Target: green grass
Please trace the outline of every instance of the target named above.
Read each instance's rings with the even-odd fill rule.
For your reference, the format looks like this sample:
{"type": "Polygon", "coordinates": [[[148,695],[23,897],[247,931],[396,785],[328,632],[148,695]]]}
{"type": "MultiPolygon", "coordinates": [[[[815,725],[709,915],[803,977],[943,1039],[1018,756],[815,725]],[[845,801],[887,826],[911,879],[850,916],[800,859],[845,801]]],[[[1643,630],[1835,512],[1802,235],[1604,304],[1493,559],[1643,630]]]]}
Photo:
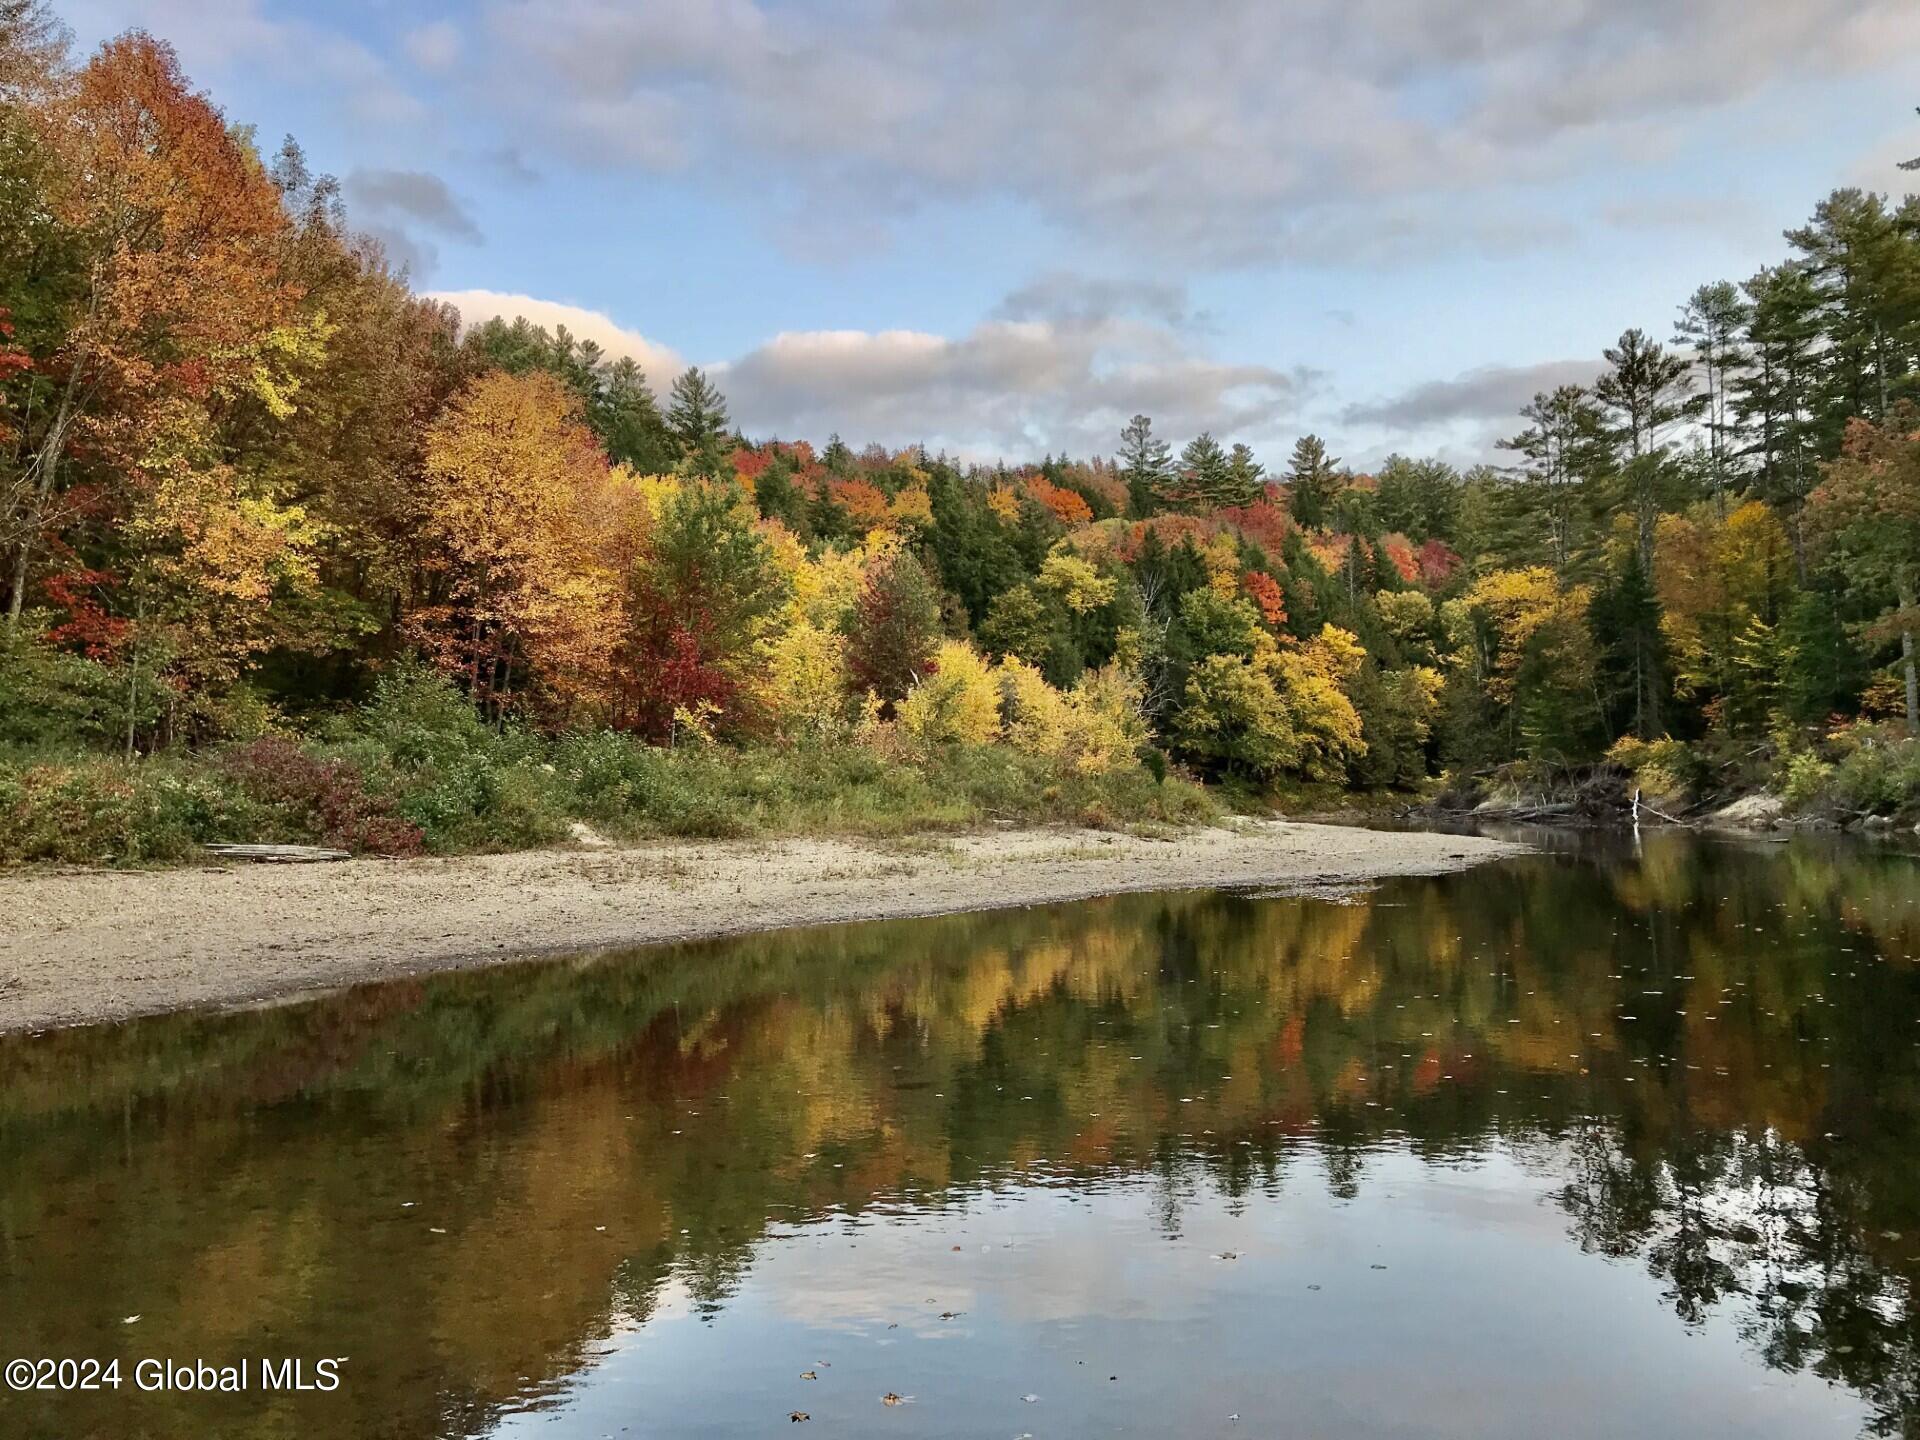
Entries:
{"type": "Polygon", "coordinates": [[[385,682],[368,707],[302,739],[268,738],[196,753],[125,760],[94,751],[0,750],[0,863],[151,865],[187,861],[211,841],[319,843],[365,853],[469,853],[533,848],[562,840],[575,819],[618,839],[818,834],[882,837],[962,830],[994,822],[1165,827],[1215,821],[1224,809],[1210,792],[1175,775],[1159,779],[1142,764],[1092,776],[999,746],[949,748],[917,762],[888,759],[855,745],[664,750],[612,733],[547,736],[486,726],[451,690],[416,675],[385,682]]]}

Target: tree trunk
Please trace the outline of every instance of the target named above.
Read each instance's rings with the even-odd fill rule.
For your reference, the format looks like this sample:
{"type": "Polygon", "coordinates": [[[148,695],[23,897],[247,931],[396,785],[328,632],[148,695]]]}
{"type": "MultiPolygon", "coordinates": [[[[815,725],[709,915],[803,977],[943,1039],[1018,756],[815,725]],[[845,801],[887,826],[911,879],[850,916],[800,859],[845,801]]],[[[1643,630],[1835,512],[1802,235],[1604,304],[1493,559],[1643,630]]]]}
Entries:
{"type": "Polygon", "coordinates": [[[1910,736],[1920,735],[1920,676],[1916,670],[1915,642],[1911,617],[1915,604],[1915,588],[1911,577],[1902,580],[1898,588],[1898,596],[1903,614],[1901,638],[1905,685],[1905,714],[1907,731],[1910,736]]]}
{"type": "Polygon", "coordinates": [[[28,499],[25,521],[13,569],[7,617],[8,636],[16,634],[22,616],[35,543],[39,538],[53,491],[68,429],[72,422],[75,406],[75,387],[70,383],[62,398],[44,442],[31,467],[35,478],[28,499]]]}
{"type": "MultiPolygon", "coordinates": [[[[28,471],[35,478],[28,502],[28,512],[15,562],[8,608],[7,633],[10,638],[16,633],[22,616],[33,549],[42,532],[68,434],[86,399],[90,398],[94,382],[88,375],[94,354],[88,343],[82,341],[76,348],[58,404],[44,440],[28,471]]],[[[99,308],[100,270],[97,262],[93,271],[85,333],[90,333],[99,308]]]]}

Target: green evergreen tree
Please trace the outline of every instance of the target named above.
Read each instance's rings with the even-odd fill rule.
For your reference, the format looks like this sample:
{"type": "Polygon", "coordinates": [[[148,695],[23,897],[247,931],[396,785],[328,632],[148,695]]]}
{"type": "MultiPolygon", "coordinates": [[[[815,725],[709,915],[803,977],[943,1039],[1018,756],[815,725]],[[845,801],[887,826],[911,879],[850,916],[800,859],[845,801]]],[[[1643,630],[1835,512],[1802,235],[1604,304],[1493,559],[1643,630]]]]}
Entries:
{"type": "Polygon", "coordinates": [[[1328,455],[1324,442],[1317,435],[1309,434],[1296,441],[1285,476],[1290,514],[1302,526],[1319,526],[1325,524],[1331,513],[1333,501],[1346,484],[1346,476],[1340,471],[1338,460],[1328,455]]]}
{"type": "Polygon", "coordinates": [[[1128,487],[1131,514],[1137,517],[1149,516],[1158,508],[1161,488],[1172,469],[1169,444],[1153,435],[1150,417],[1137,413],[1122,430],[1119,457],[1120,472],[1128,487]]]}
{"type": "Polygon", "coordinates": [[[1653,564],[1653,547],[1662,467],[1656,463],[1664,450],[1663,435],[1682,417],[1691,387],[1688,363],[1635,327],[1624,332],[1617,343],[1603,352],[1609,368],[1596,380],[1592,394],[1606,414],[1618,472],[1627,478],[1622,493],[1634,517],[1641,568],[1651,575],[1653,564]]]}
{"type": "Polygon", "coordinates": [[[1403,533],[1414,540],[1436,539],[1452,542],[1460,499],[1460,477],[1453,467],[1438,459],[1414,460],[1396,454],[1389,457],[1377,475],[1376,510],[1379,525],[1386,531],[1403,533]]]}
{"type": "Polygon", "coordinates": [[[755,480],[754,495],[757,509],[764,518],[777,520],[803,539],[811,536],[809,500],[794,482],[794,463],[786,453],[776,453],[768,465],[755,480]]]}
{"type": "Polygon", "coordinates": [[[930,471],[928,488],[933,524],[927,538],[927,551],[936,558],[944,584],[958,596],[972,624],[982,624],[995,597],[1020,584],[1028,571],[1006,528],[985,503],[985,487],[967,482],[948,465],[936,464],[930,471]]]}
{"type": "Polygon", "coordinates": [[[1718,514],[1724,519],[1727,492],[1735,486],[1739,431],[1733,399],[1733,380],[1744,373],[1752,357],[1744,336],[1753,309],[1738,287],[1725,281],[1700,286],[1687,301],[1676,324],[1675,342],[1689,346],[1704,383],[1703,389],[1684,403],[1685,413],[1706,431],[1709,487],[1718,514]]]}
{"type": "Polygon", "coordinates": [[[1265,470],[1245,443],[1235,443],[1232,447],[1228,459],[1229,488],[1224,502],[1236,506],[1250,506],[1264,495],[1265,470]]]}
{"type": "Polygon", "coordinates": [[[1803,726],[1819,725],[1835,714],[1851,713],[1868,678],[1868,668],[1843,620],[1837,595],[1824,586],[1799,593],[1782,624],[1780,702],[1788,719],[1803,726]]]}
{"type": "Polygon", "coordinates": [[[1637,549],[1629,550],[1623,564],[1595,590],[1589,614],[1596,654],[1596,682],[1609,736],[1630,732],[1649,741],[1663,734],[1663,703],[1671,683],[1659,601],[1647,572],[1641,566],[1637,549]]]}
{"type": "Polygon", "coordinates": [[[1209,432],[1203,432],[1182,449],[1178,468],[1164,479],[1158,492],[1164,508],[1202,513],[1229,502],[1234,490],[1234,480],[1228,456],[1209,432]]]}
{"type": "Polygon", "coordinates": [[[1799,515],[1817,479],[1818,452],[1815,386],[1820,339],[1815,292],[1803,268],[1789,265],[1761,270],[1742,287],[1751,305],[1745,337],[1753,360],[1746,370],[1733,376],[1732,399],[1735,416],[1749,434],[1744,453],[1756,460],[1759,493],[1779,510],[1793,540],[1800,578],[1804,584],[1808,571],[1799,515]]]}
{"type": "Polygon", "coordinates": [[[1529,427],[1499,444],[1525,457],[1520,473],[1536,493],[1550,539],[1552,565],[1565,574],[1586,541],[1587,493],[1594,476],[1604,465],[1604,434],[1600,409],[1591,392],[1578,385],[1563,385],[1550,392],[1537,392],[1521,413],[1529,427]]]}
{"type": "Polygon", "coordinates": [[[724,396],[697,367],[689,367],[674,382],[666,421],[679,447],[681,466],[686,473],[717,478],[725,474],[729,442],[729,420],[724,396]]]}
{"type": "Polygon", "coordinates": [[[602,441],[611,460],[641,474],[659,474],[672,467],[674,444],[638,363],[624,356],[605,370],[587,406],[587,421],[602,441]]]}

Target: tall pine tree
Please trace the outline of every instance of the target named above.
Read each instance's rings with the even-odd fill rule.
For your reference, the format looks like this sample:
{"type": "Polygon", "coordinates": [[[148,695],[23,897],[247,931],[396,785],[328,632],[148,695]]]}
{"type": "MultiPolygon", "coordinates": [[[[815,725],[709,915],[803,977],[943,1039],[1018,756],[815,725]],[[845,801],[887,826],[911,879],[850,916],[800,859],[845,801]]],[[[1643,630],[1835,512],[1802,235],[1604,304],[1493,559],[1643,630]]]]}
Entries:
{"type": "Polygon", "coordinates": [[[697,367],[690,367],[674,381],[667,417],[669,427],[680,449],[681,465],[685,473],[715,478],[725,474],[729,420],[724,395],[697,367]]]}

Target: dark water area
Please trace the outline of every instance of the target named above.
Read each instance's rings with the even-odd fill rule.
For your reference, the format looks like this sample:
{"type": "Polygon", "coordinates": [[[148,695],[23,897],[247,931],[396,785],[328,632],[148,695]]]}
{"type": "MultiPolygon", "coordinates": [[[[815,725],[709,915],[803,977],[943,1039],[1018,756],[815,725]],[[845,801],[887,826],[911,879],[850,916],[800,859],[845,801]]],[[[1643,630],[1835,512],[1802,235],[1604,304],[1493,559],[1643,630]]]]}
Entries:
{"type": "Polygon", "coordinates": [[[179,1016],[0,1041],[0,1357],[118,1359],[118,1389],[0,1391],[0,1436],[840,1436],[1839,1437],[1920,1434],[1920,864],[1910,855],[1814,838],[1752,846],[1663,835],[1585,838],[1551,853],[1335,900],[1223,894],[1141,895],[1022,911],[836,927],[375,985],[257,1013],[179,1016]],[[134,1367],[149,1360],[249,1367],[241,1393],[139,1388],[134,1367]],[[337,1389],[266,1389],[261,1360],[337,1358],[337,1389]]]}

